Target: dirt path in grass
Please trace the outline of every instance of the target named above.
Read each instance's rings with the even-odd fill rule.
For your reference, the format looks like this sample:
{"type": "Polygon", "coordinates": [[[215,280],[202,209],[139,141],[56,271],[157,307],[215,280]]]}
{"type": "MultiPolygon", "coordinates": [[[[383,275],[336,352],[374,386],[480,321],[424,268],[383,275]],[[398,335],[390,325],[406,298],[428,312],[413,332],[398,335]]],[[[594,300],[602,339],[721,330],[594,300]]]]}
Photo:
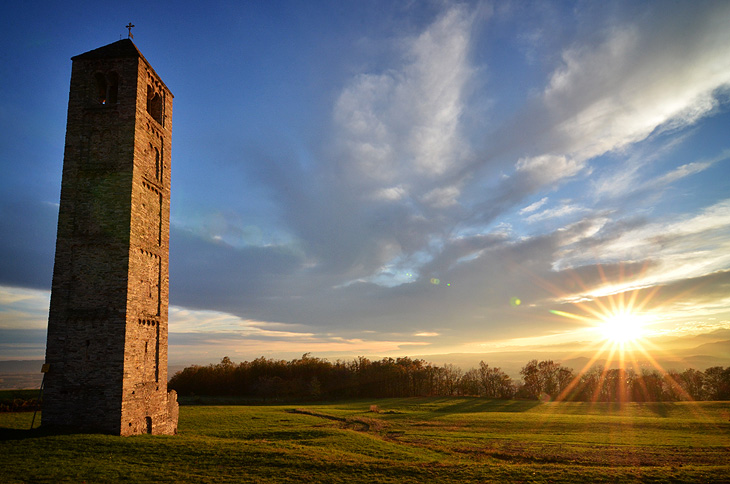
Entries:
{"type": "Polygon", "coordinates": [[[381,431],[385,426],[384,422],[373,419],[361,418],[345,418],[316,412],[301,408],[299,409],[293,409],[286,411],[289,413],[312,416],[329,420],[340,422],[343,428],[364,432],[375,431],[381,431]]]}
{"type": "Polygon", "coordinates": [[[441,439],[437,443],[421,436],[416,438],[406,431],[388,431],[386,423],[378,419],[346,417],[341,417],[300,408],[287,411],[295,414],[306,415],[338,422],[344,428],[361,432],[368,432],[384,440],[404,445],[420,447],[453,455],[469,456],[472,460],[492,459],[517,464],[532,463],[608,467],[644,467],[662,466],[681,467],[685,465],[725,465],[730,451],[729,447],[697,448],[672,448],[660,446],[598,445],[576,442],[544,442],[540,443],[515,441],[508,439],[486,439],[478,445],[466,445],[456,440],[450,444],[441,439]]]}

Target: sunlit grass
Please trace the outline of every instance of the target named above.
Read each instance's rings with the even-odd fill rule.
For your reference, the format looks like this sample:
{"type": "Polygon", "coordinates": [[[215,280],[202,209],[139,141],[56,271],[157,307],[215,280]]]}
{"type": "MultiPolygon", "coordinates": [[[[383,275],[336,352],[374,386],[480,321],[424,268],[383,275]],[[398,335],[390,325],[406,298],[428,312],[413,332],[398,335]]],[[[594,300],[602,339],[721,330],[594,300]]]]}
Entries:
{"type": "Polygon", "coordinates": [[[428,482],[459,483],[482,482],[714,482],[730,474],[728,435],[730,431],[727,404],[719,402],[635,404],[517,401],[499,401],[476,398],[415,398],[353,401],[289,406],[181,406],[180,435],[124,438],[100,435],[50,435],[27,429],[32,414],[0,414],[0,482],[282,482],[363,483],[382,482],[405,483],[428,482]],[[702,417],[691,411],[695,406],[702,408],[702,417]],[[374,403],[381,409],[377,414],[369,409],[374,403]]]}

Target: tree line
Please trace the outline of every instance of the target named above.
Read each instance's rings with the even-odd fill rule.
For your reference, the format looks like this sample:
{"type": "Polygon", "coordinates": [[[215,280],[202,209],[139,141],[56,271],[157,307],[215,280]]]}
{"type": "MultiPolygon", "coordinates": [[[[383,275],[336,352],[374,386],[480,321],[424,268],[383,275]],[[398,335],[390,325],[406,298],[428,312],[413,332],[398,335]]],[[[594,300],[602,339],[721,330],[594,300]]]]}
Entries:
{"type": "Polygon", "coordinates": [[[182,396],[234,396],[265,400],[409,397],[428,396],[478,396],[495,399],[530,399],[580,401],[638,401],[730,400],[730,368],[714,367],[701,371],[691,369],[663,372],[653,369],[633,370],[594,368],[579,374],[558,362],[530,360],[520,371],[521,380],[514,380],[498,367],[492,367],[482,361],[479,366],[465,372],[451,364],[437,366],[423,360],[405,357],[376,360],[360,357],[347,361],[331,362],[308,354],[290,361],[261,358],[236,364],[226,356],[220,363],[203,366],[194,365],[177,372],[170,380],[168,386],[182,396]]]}

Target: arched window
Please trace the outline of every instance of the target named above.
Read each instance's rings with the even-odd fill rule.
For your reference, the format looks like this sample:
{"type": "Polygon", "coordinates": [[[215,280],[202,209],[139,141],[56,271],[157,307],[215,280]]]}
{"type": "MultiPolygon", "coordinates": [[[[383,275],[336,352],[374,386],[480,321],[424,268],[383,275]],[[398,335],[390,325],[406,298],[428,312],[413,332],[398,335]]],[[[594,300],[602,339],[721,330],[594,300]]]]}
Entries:
{"type": "Polygon", "coordinates": [[[101,73],[97,73],[94,75],[96,86],[96,99],[99,104],[107,104],[107,84],[105,76],[101,73]]]}
{"type": "Polygon", "coordinates": [[[107,104],[116,104],[118,101],[118,93],[119,77],[117,73],[112,71],[108,73],[107,78],[107,104]]]}
{"type": "Polygon", "coordinates": [[[147,111],[158,123],[162,124],[162,99],[159,93],[155,92],[155,91],[152,87],[148,85],[147,94],[147,111]]]}
{"type": "Polygon", "coordinates": [[[119,78],[118,74],[114,72],[110,72],[106,75],[100,72],[94,73],[95,87],[95,101],[102,105],[116,104],[118,101],[118,92],[119,78]]]}

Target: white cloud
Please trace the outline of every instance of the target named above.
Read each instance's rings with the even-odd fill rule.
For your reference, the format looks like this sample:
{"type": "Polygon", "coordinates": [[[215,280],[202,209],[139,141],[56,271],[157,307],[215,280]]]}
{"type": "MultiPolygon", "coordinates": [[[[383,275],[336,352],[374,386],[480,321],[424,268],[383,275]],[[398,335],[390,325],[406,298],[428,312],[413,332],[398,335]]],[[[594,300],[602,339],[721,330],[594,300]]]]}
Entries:
{"type": "Polygon", "coordinates": [[[712,163],[706,162],[695,162],[683,165],[664,175],[657,179],[656,183],[660,185],[665,185],[694,174],[699,173],[712,166],[712,163]]]}
{"type": "Polygon", "coordinates": [[[658,178],[647,183],[647,185],[655,186],[659,187],[670,184],[685,177],[700,173],[705,170],[720,162],[725,162],[730,160],[730,150],[724,150],[721,154],[711,159],[693,162],[680,166],[658,178]]]}
{"type": "Polygon", "coordinates": [[[399,96],[407,101],[407,108],[412,110],[413,128],[408,137],[407,147],[414,157],[415,164],[419,171],[432,175],[440,175],[460,158],[464,141],[458,133],[460,115],[463,108],[463,91],[472,73],[467,57],[470,38],[470,20],[463,9],[453,7],[413,42],[410,52],[415,61],[405,69],[406,81],[398,86],[399,96]]]}
{"type": "Polygon", "coordinates": [[[220,311],[206,310],[193,310],[175,306],[170,306],[169,311],[170,331],[179,333],[190,332],[202,333],[211,332],[233,332],[250,337],[303,338],[313,336],[312,332],[294,331],[303,328],[299,325],[274,322],[256,321],[241,318],[235,315],[220,311]]]}
{"type": "Polygon", "coordinates": [[[47,325],[50,297],[50,291],[4,286],[0,286],[0,329],[46,329],[47,325]]]}
{"type": "Polygon", "coordinates": [[[386,183],[393,180],[396,174],[394,146],[395,142],[394,135],[381,117],[380,110],[387,110],[387,105],[381,105],[387,102],[396,80],[389,74],[380,75],[364,74],[357,77],[347,89],[340,95],[335,108],[335,118],[344,133],[347,153],[361,173],[367,176],[386,183]]]}
{"type": "MultiPolygon", "coordinates": [[[[488,120],[474,123],[472,97],[481,108],[499,91],[491,91],[491,78],[483,78],[485,92],[469,91],[479,71],[470,64],[471,22],[467,10],[448,7],[439,18],[419,34],[401,40],[401,56],[384,68],[355,75],[334,100],[335,157],[311,162],[314,177],[277,187],[308,259],[315,259],[318,265],[280,274],[262,271],[263,276],[245,287],[246,301],[231,296],[230,308],[242,314],[266,314],[273,320],[304,322],[303,328],[260,327],[284,333],[308,332],[307,338],[281,337],[282,349],[297,341],[328,346],[319,334],[339,327],[338,344],[371,344],[355,336],[352,328],[380,333],[396,326],[406,335],[426,337],[425,327],[439,328],[438,321],[455,320],[455,328],[473,336],[479,323],[491,331],[510,333],[516,320],[534,329],[542,323],[528,315],[528,302],[516,309],[508,304],[513,295],[527,301],[541,293],[524,273],[539,277],[557,268],[616,261],[641,261],[667,255],[669,263],[680,263],[679,256],[711,261],[703,270],[694,264],[691,274],[727,263],[712,253],[708,258],[696,244],[703,234],[676,234],[677,238],[656,242],[671,229],[671,221],[639,222],[631,208],[602,207],[602,212],[565,226],[564,220],[588,212],[577,203],[552,200],[588,200],[596,193],[619,196],[641,186],[649,160],[633,155],[628,148],[653,133],[681,129],[714,111],[713,95],[723,83],[722,66],[715,75],[708,71],[712,56],[722,63],[729,56],[707,39],[728,35],[700,21],[678,36],[657,28],[663,23],[642,17],[635,25],[605,31],[599,43],[576,36],[572,48],[564,50],[561,64],[548,79],[549,85],[533,98],[514,82],[510,110],[523,101],[527,104],[514,123],[500,125],[502,113],[488,113],[488,120]],[[603,190],[590,179],[593,157],[613,150],[605,165],[629,156],[607,169],[603,190]],[[523,222],[512,229],[503,218],[517,207],[525,222],[549,221],[542,233],[522,234],[523,222]],[[272,294],[296,294],[298,299],[282,298],[274,305],[261,304],[272,294]],[[511,162],[514,170],[503,181],[491,176],[511,162]],[[470,149],[484,146],[484,157],[470,159],[470,149]],[[433,277],[454,283],[450,286],[426,284],[433,277]],[[709,57],[698,54],[707,46],[715,51],[709,57]],[[630,221],[609,219],[629,212],[630,221]],[[541,199],[525,207],[527,196],[541,199]],[[679,238],[690,251],[681,254],[679,238]],[[689,75],[685,69],[699,71],[701,76],[689,75]],[[683,48],[691,55],[678,55],[683,48]]],[[[697,161],[653,177],[653,183],[670,183],[710,166],[697,161]]],[[[254,324],[243,321],[246,332],[255,341],[254,324]]],[[[710,239],[713,248],[725,247],[715,238],[710,239]]],[[[535,74],[525,85],[536,86],[535,74]]],[[[552,51],[544,63],[558,58],[552,51]]]]}
{"type": "Polygon", "coordinates": [[[358,75],[340,95],[335,106],[334,117],[339,126],[346,156],[353,161],[360,175],[379,183],[391,183],[408,176],[422,176],[428,178],[442,174],[465,157],[468,151],[465,141],[460,134],[460,122],[466,87],[473,73],[468,61],[471,21],[466,9],[456,7],[448,10],[419,36],[404,41],[403,65],[383,73],[358,75]]]}
{"type": "Polygon", "coordinates": [[[593,189],[593,196],[598,197],[606,196],[613,197],[618,197],[634,191],[640,184],[639,178],[643,163],[636,160],[629,160],[606,175],[598,179],[591,182],[593,189]]]}
{"type": "MultiPolygon", "coordinates": [[[[676,217],[671,220],[654,222],[622,230],[616,237],[608,237],[605,241],[601,241],[602,232],[597,232],[597,241],[589,251],[579,244],[572,247],[565,247],[560,258],[556,263],[556,267],[575,267],[592,262],[607,263],[618,261],[634,261],[641,260],[656,261],[651,271],[647,271],[643,284],[658,284],[680,279],[700,276],[730,267],[730,198],[707,207],[698,214],[688,214],[677,221],[676,217]]],[[[610,223],[603,226],[610,229],[610,223]]]]}
{"type": "Polygon", "coordinates": [[[578,205],[563,203],[560,206],[532,214],[526,218],[526,222],[530,223],[563,217],[580,213],[586,213],[588,210],[584,207],[578,205]]]}
{"type": "MultiPolygon", "coordinates": [[[[302,325],[248,320],[220,311],[194,310],[174,306],[170,307],[170,364],[206,363],[217,360],[225,354],[236,360],[252,360],[262,355],[275,354],[277,358],[293,358],[302,354],[306,350],[323,356],[330,354],[341,356],[400,354],[405,347],[429,345],[429,343],[407,339],[396,339],[380,336],[377,332],[364,330],[358,333],[373,335],[372,339],[338,335],[338,333],[315,333],[302,331],[302,325]]],[[[413,335],[421,337],[437,336],[437,333],[423,333],[413,335]]]]}
{"type": "Polygon", "coordinates": [[[584,160],[640,141],[656,130],[676,129],[692,124],[712,111],[716,104],[714,97],[716,90],[730,86],[730,29],[726,29],[730,16],[729,5],[721,2],[689,18],[668,18],[658,14],[654,24],[627,26],[610,30],[602,43],[593,47],[574,47],[563,51],[563,65],[554,72],[544,93],[544,101],[558,121],[555,133],[563,138],[565,152],[584,160]]]}
{"type": "Polygon", "coordinates": [[[524,215],[524,214],[533,212],[537,210],[543,206],[548,200],[548,197],[543,197],[542,199],[529,205],[526,207],[522,208],[519,212],[520,215],[524,215]]]}
{"type": "Polygon", "coordinates": [[[639,191],[652,190],[660,190],[672,183],[685,177],[701,172],[719,162],[730,158],[730,154],[727,150],[712,159],[693,162],[676,168],[660,176],[649,172],[647,168],[665,158],[691,137],[688,133],[671,138],[661,146],[657,147],[652,146],[650,151],[643,149],[637,150],[619,165],[611,167],[612,169],[595,180],[591,181],[592,191],[595,198],[606,196],[615,198],[622,197],[639,191]]]}
{"type": "Polygon", "coordinates": [[[577,174],[583,169],[584,165],[583,163],[569,157],[560,155],[543,155],[534,157],[519,159],[515,166],[518,173],[525,175],[535,184],[540,185],[550,185],[564,178],[568,178],[577,174]]]}
{"type": "Polygon", "coordinates": [[[399,200],[407,196],[407,190],[403,186],[399,185],[390,187],[378,189],[373,195],[373,200],[395,201],[399,200]]]}

